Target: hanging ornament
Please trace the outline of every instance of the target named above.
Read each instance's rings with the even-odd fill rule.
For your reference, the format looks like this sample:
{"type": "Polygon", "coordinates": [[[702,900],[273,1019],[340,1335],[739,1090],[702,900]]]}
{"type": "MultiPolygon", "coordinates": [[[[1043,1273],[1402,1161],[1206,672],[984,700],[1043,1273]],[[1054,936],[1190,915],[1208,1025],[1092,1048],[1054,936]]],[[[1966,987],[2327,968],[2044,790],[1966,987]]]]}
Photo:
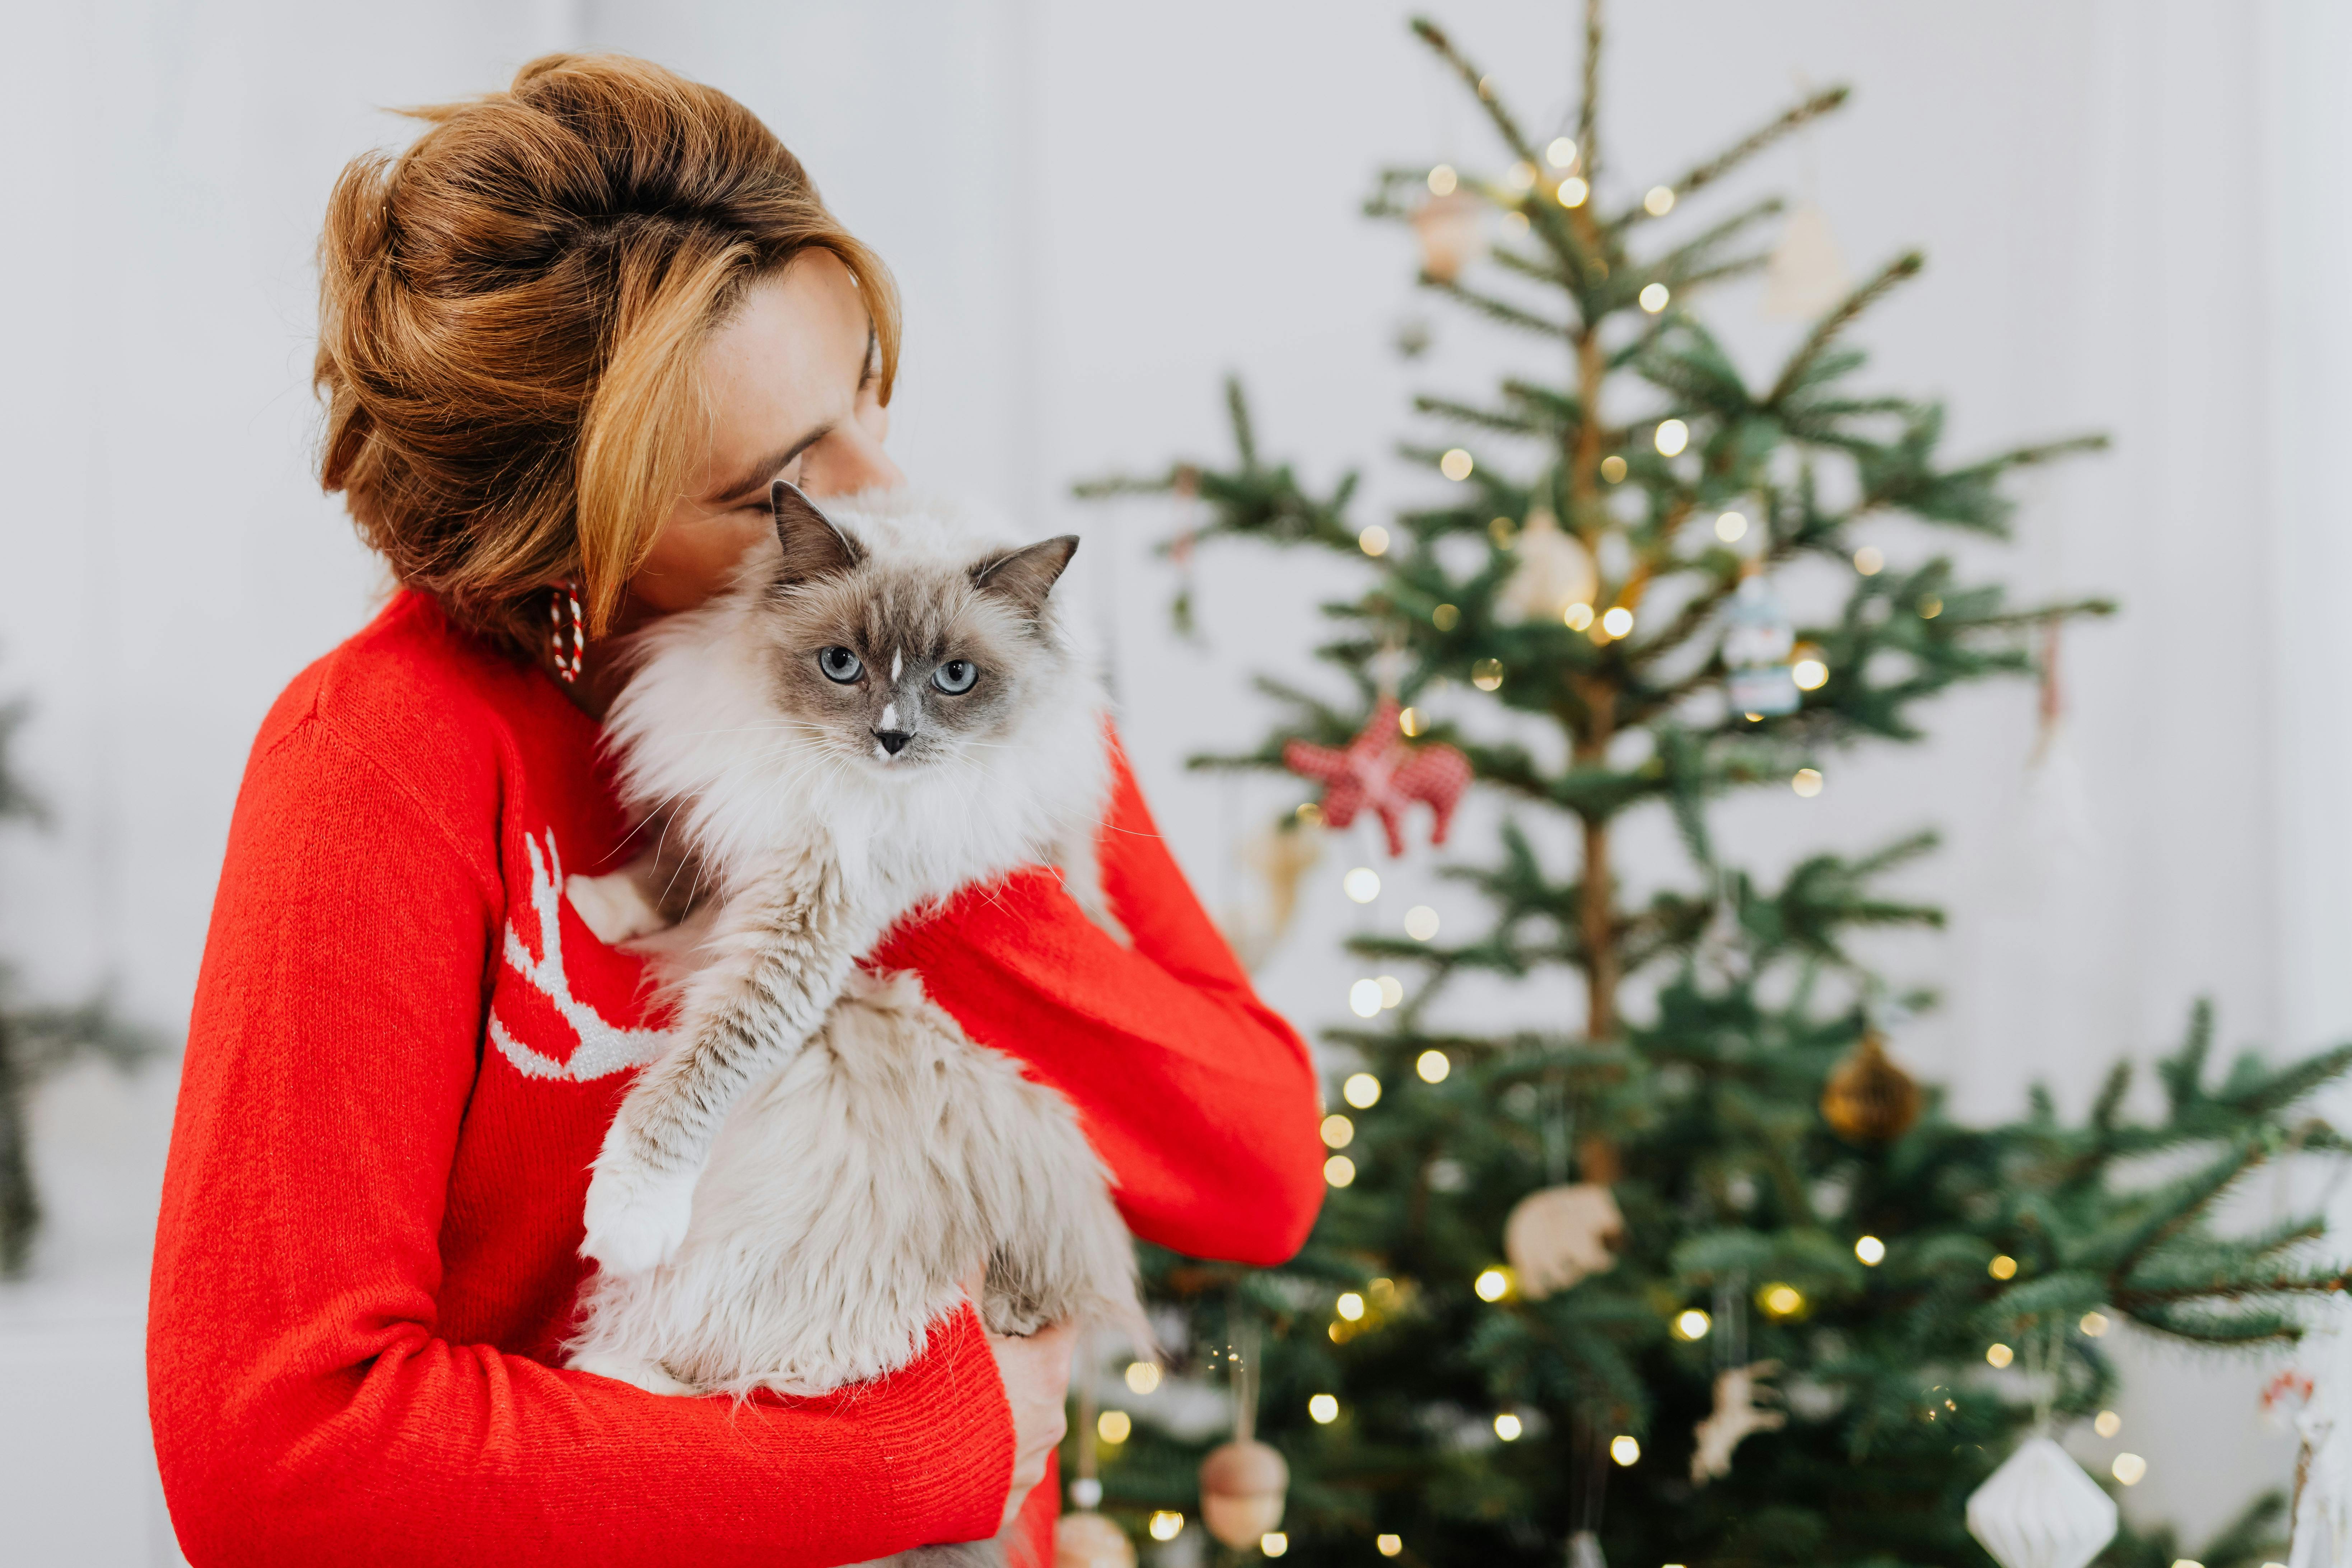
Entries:
{"type": "Polygon", "coordinates": [[[1714,1406],[1711,1415],[1694,1425],[1695,1446],[1691,1464],[1692,1484],[1699,1486],[1729,1474],[1734,1451],[1745,1436],[1759,1432],[1779,1430],[1787,1421],[1783,1412],[1759,1407],[1759,1397],[1778,1397],[1777,1393],[1760,1381],[1779,1372],[1780,1363],[1767,1361],[1720,1370],[1713,1386],[1714,1406]]]}
{"type": "Polygon", "coordinates": [[[1596,1531],[1581,1529],[1572,1534],[1569,1543],[1568,1568],[1607,1568],[1596,1531]]]}
{"type": "Polygon", "coordinates": [[[1727,698],[1734,712],[1769,717],[1794,712],[1801,701],[1790,662],[1795,640],[1793,626],[1764,576],[1760,565],[1751,561],[1744,565],[1741,580],[1728,605],[1721,654],[1728,669],[1727,698]]]}
{"type": "Polygon", "coordinates": [[[1434,195],[1414,209],[1410,219],[1421,247],[1423,274],[1440,282],[1453,282],[1467,264],[1483,253],[1482,205],[1477,198],[1457,187],[1442,195],[1434,195]]]}
{"type": "Polygon", "coordinates": [[[2003,1568],[2083,1568],[2104,1549],[2118,1529],[2116,1502],[2051,1437],[2032,1436],[1970,1496],[1965,1510],[1969,1531],[2003,1568]]]}
{"type": "Polygon", "coordinates": [[[1591,1182],[1542,1188],[1526,1196],[1513,1208],[1505,1226],[1505,1247],[1523,1295],[1534,1300],[1570,1288],[1586,1277],[1613,1268],[1623,1229],[1622,1216],[1608,1186],[1591,1182]]]}
{"type": "Polygon", "coordinates": [[[1765,309],[1768,315],[1785,319],[1815,317],[1840,302],[1850,289],[1850,279],[1824,214],[1817,205],[1807,201],[1791,215],[1769,256],[1767,267],[1765,309]]]}
{"type": "Polygon", "coordinates": [[[1234,1439],[1211,1451],[1200,1470],[1202,1519],[1208,1531],[1222,1543],[1234,1548],[1252,1547],[1281,1525],[1289,1471],[1282,1454],[1254,1437],[1259,1336],[1254,1320],[1237,1323],[1233,1363],[1234,1439]]]}
{"type": "Polygon", "coordinates": [[[1600,583],[1592,555],[1577,537],[1563,531],[1550,510],[1538,505],[1529,510],[1513,546],[1519,560],[1496,602],[1506,619],[1559,622],[1572,605],[1592,605],[1600,583]]]}
{"type": "Polygon", "coordinates": [[[1090,1335],[1081,1342],[1076,1363],[1083,1373],[1075,1379],[1077,1399],[1076,1475],[1069,1487],[1069,1498],[1076,1510],[1057,1520],[1055,1533],[1055,1568],[1135,1568],[1136,1555],[1131,1542],[1115,1522],[1095,1511],[1101,1500],[1102,1488],[1097,1474],[1097,1415],[1093,1377],[1097,1363],[1090,1335]]]}
{"type": "Polygon", "coordinates": [[[1326,834],[1320,823],[1313,818],[1294,816],[1276,826],[1264,828],[1245,840],[1241,848],[1242,860],[1261,888],[1261,898],[1248,905],[1231,909],[1224,922],[1229,941],[1247,969],[1256,970],[1278,945],[1296,914],[1299,882],[1321,859],[1326,834]]]}
{"type": "Polygon", "coordinates": [[[1830,1075],[1820,1106],[1824,1118],[1840,1136],[1853,1143],[1886,1143],[1902,1136],[1915,1122],[1922,1108],[1919,1086],[1885,1053],[1883,1037],[1874,1029],[1867,1029],[1856,1046],[1830,1075]]]}
{"type": "Polygon", "coordinates": [[[2298,1348],[2297,1383],[2305,1396],[2293,1420],[2300,1438],[2292,1512],[2292,1544],[2286,1568],[2337,1568],[2352,1551],[2352,1332],[2347,1332],[2347,1306],[2338,1299],[2326,1304],[2326,1318],[2306,1330],[2298,1348]]]}
{"type": "Polygon", "coordinates": [[[1430,843],[1442,846],[1453,814],[1472,777],[1471,764],[1459,750],[1445,744],[1408,747],[1399,728],[1400,710],[1394,697],[1381,697],[1364,729],[1343,751],[1294,739],[1286,744],[1283,762],[1289,770],[1324,782],[1328,787],[1320,807],[1322,820],[1333,829],[1349,826],[1360,810],[1369,806],[1380,818],[1391,857],[1403,856],[1402,820],[1408,807],[1416,801],[1428,804],[1434,814],[1430,843]]]}

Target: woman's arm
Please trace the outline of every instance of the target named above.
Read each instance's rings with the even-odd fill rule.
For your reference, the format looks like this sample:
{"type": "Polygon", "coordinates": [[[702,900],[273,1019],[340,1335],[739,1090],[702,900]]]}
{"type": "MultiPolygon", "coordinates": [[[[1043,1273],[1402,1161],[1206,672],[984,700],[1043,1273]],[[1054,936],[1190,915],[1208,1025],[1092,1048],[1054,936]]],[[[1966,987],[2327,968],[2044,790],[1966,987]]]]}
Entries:
{"type": "Polygon", "coordinates": [[[827,1399],[735,1406],[724,1399],[666,1398],[436,1333],[450,1165],[476,1076],[495,933],[494,888],[380,763],[317,720],[302,720],[255,757],[239,799],[192,1024],[159,1227],[149,1331],[150,1407],[164,1486],[183,1550],[198,1568],[377,1563],[403,1564],[817,1565],[867,1560],[922,1542],[983,1538],[996,1531],[1013,1464],[1013,1431],[990,1348],[969,1308],[940,1327],[924,1358],[887,1382],[827,1399]]]}
{"type": "Polygon", "coordinates": [[[1051,873],[1034,870],[962,895],[937,918],[896,932],[875,959],[882,967],[912,969],[975,1041],[1005,1050],[1069,1098],[1118,1181],[1120,1209],[1138,1236],[1191,1255],[1265,1265],[1286,1260],[1304,1241],[1321,1203],[1323,1151],[1318,1134],[1318,1092],[1310,1057],[1294,1029],[1262,1003],[1166,849],[1122,755],[1114,753],[1115,788],[1100,848],[1106,893],[1135,942],[1130,951],[1089,921],[1051,873]]]}

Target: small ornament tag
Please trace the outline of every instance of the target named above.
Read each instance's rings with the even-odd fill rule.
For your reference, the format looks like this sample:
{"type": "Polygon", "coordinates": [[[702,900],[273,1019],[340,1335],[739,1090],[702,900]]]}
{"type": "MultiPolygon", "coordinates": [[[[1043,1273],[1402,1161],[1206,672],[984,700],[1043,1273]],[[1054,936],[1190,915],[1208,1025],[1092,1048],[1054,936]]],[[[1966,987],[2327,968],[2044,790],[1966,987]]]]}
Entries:
{"type": "Polygon", "coordinates": [[[1727,608],[1727,622],[1721,654],[1729,671],[1726,694],[1733,711],[1773,718],[1796,711],[1801,699],[1789,661],[1794,646],[1794,628],[1761,572],[1750,563],[1727,608]]]}
{"type": "Polygon", "coordinates": [[[1423,273],[1439,282],[1450,282],[1456,279],[1466,265],[1483,254],[1482,204],[1474,196],[1458,189],[1443,195],[1433,197],[1412,211],[1411,221],[1422,250],[1423,273]]]}
{"type": "Polygon", "coordinates": [[[1570,1288],[1584,1278],[1613,1268],[1623,1229],[1622,1215],[1607,1185],[1585,1183],[1548,1187],[1529,1194],[1516,1205],[1506,1223],[1505,1246],[1523,1295],[1535,1300],[1570,1288]]]}
{"type": "Polygon", "coordinates": [[[1768,260],[1765,309],[1769,315],[1784,319],[1802,319],[1815,317],[1841,301],[1850,289],[1849,277],[1824,214],[1817,205],[1808,202],[1792,213],[1768,260]]]}
{"type": "Polygon", "coordinates": [[[1733,1452],[1745,1436],[1759,1432],[1777,1430],[1785,1426],[1786,1416],[1780,1411],[1759,1408],[1758,1399],[1778,1394],[1760,1381],[1779,1371],[1779,1362],[1769,1361],[1722,1370],[1714,1381],[1714,1411],[1694,1426],[1695,1446],[1691,1464],[1692,1484],[1699,1486],[1730,1473],[1733,1452]]]}

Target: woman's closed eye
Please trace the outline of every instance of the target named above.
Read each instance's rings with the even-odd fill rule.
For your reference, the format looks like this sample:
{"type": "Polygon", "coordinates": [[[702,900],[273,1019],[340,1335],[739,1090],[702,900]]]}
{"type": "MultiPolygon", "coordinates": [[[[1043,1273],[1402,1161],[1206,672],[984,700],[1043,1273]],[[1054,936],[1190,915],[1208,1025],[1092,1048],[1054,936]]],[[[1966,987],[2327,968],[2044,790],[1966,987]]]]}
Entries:
{"type": "Polygon", "coordinates": [[[932,685],[944,693],[957,695],[969,691],[976,682],[979,672],[976,665],[968,660],[951,659],[940,666],[931,678],[932,685]]]}

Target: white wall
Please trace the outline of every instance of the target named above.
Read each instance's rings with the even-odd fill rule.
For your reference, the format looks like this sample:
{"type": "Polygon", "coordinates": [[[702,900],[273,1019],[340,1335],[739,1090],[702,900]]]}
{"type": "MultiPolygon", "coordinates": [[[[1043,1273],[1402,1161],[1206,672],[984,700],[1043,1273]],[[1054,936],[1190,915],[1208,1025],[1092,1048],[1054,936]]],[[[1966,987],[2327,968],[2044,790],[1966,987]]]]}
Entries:
{"type": "MultiPolygon", "coordinates": [[[[131,1010],[175,1030],[186,1010],[225,826],[247,740],[284,680],[367,616],[380,578],[310,479],[310,248],[327,185],[347,156],[404,134],[379,108],[492,87],[540,49],[578,43],[643,52],[733,91],[776,126],[905,286],[910,337],[893,444],[919,480],[974,489],[1088,535],[1078,578],[1117,642],[1129,739],[1181,858],[1213,903],[1242,893],[1227,846],[1296,791],[1182,773],[1185,753],[1255,740],[1251,670],[1308,671],[1313,598],[1345,568],[1217,552],[1200,566],[1205,647],[1165,634],[1169,574],[1149,550],[1178,521],[1167,507],[1076,508],[1071,478],[1223,450],[1217,377],[1245,372],[1266,441],[1320,483],[1360,462],[1376,502],[1425,485],[1382,464],[1415,386],[1468,389],[1527,353],[1412,297],[1407,242],[1355,213],[1375,164],[1489,158],[1479,127],[1386,9],[1342,3],[1104,7],[1062,0],[815,4],[143,5],[16,10],[0,49],[0,107],[17,182],[1,292],[0,452],[16,500],[0,522],[0,685],[40,702],[24,758],[59,810],[51,839],[0,847],[0,949],[59,995],[111,975],[131,1010]],[[1387,347],[1403,318],[1433,321],[1436,349],[1408,368],[1387,347]]],[[[1809,83],[1854,82],[1854,106],[1756,176],[1818,194],[1853,269],[1918,243],[1931,269],[1865,331],[1885,385],[1949,395],[1958,451],[2090,426],[2116,433],[2115,454],[2031,485],[2015,550],[1969,552],[2032,596],[2111,592],[2126,613],[2067,641],[2072,730],[2091,831],[2059,835],[2025,789],[2033,694],[2022,686],[1948,701],[1929,746],[1835,763],[1825,795],[1740,802],[1723,826],[1767,864],[1939,823],[1948,847],[1912,883],[1953,909],[1948,935],[1885,943],[1881,958],[1950,997],[1899,1043],[1971,1115],[2011,1112],[2035,1073],[2078,1103],[2111,1056],[2168,1043],[2193,995],[2218,998],[2226,1038],[2304,1046],[2352,1032],[2347,827],[2334,800],[2347,769],[2338,585],[2352,578],[2326,458],[2345,411],[2346,20],[2326,4],[1883,6],[1854,0],[1651,0],[1619,6],[1608,85],[1612,157],[1626,182],[1665,176],[1809,83]]],[[[126,1085],[90,1072],[59,1082],[39,1114],[57,1223],[38,1284],[0,1297],[0,1512],[41,1563],[164,1562],[135,1407],[139,1288],[171,1092],[168,1070],[126,1085]]],[[[2159,1481],[2134,1497],[2197,1524],[2283,1472],[2284,1440],[2254,1426],[2252,1373],[2154,1356],[2125,1432],[2159,1481]]],[[[1464,0],[1443,17],[1531,116],[1559,112],[1572,64],[1567,5],[1464,0]]],[[[1335,939],[1364,918],[1336,889],[1369,840],[1328,864],[1265,987],[1307,1028],[1336,1019],[1349,972],[1335,939]]],[[[1715,312],[1741,355],[1759,365],[1791,335],[1735,289],[1715,312]]],[[[1636,875],[1679,872],[1665,834],[1634,829],[1636,875]]],[[[1880,542],[1898,559],[1930,541],[1892,526],[1880,542]]]]}

